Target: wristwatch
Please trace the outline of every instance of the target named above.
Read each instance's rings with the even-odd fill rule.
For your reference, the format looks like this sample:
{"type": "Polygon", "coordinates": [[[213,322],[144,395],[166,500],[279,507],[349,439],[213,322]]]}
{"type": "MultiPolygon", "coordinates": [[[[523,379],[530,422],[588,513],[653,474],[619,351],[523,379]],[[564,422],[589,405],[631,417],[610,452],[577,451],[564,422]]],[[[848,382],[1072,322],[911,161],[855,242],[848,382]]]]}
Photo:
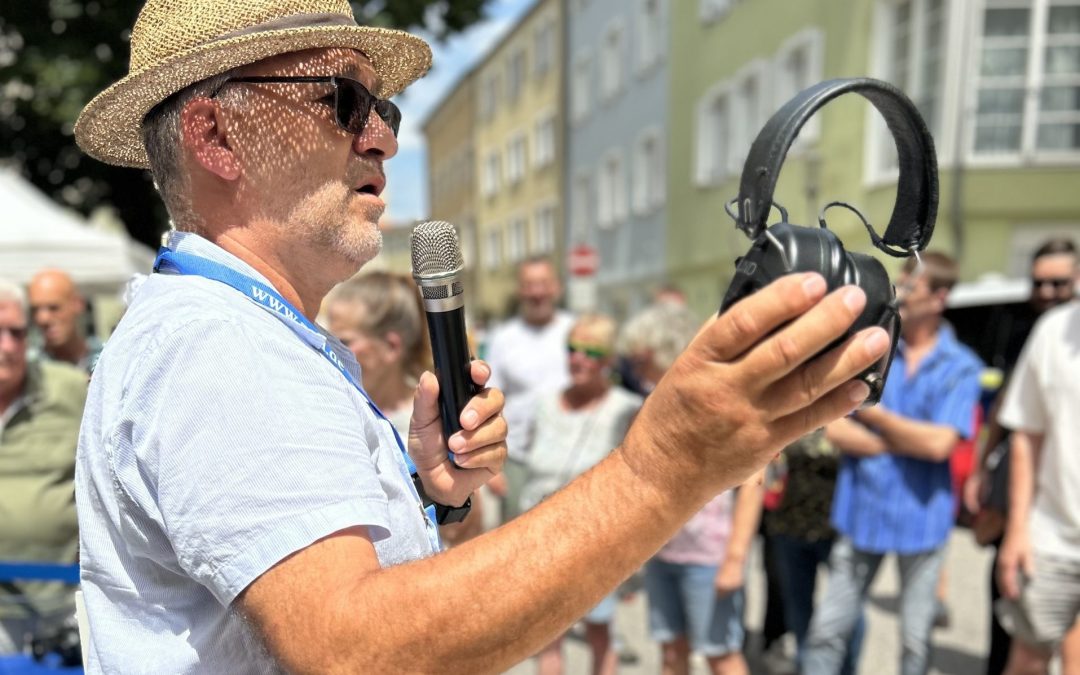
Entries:
{"type": "Polygon", "coordinates": [[[437,503],[426,494],[422,481],[416,472],[412,476],[414,486],[425,508],[432,505],[435,507],[436,521],[437,525],[443,525],[461,522],[471,510],[471,496],[467,499],[463,505],[456,507],[437,503]]]}

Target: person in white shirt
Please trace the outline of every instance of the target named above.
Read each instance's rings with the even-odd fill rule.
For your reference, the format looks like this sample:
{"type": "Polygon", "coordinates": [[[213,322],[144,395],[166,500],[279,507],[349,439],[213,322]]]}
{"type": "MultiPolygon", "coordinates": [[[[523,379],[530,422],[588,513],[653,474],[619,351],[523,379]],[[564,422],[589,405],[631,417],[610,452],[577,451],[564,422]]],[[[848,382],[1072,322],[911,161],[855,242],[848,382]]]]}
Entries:
{"type": "MultiPolygon", "coordinates": [[[[1080,382],[1080,303],[1073,301],[1046,312],[1037,323],[1015,369],[999,418],[1003,426],[1014,430],[1011,435],[1008,520],[997,563],[998,580],[1003,597],[996,606],[1002,623],[1013,637],[1006,674],[1046,673],[1051,658],[1080,616],[1080,489],[1080,382]]],[[[1080,655],[1061,648],[1063,673],[1080,672],[1080,655]]]]}
{"type": "MultiPolygon", "coordinates": [[[[409,33],[357,25],[347,0],[147,0],[131,33],[131,73],[87,104],[73,130],[81,148],[101,161],[150,168],[176,227],[158,256],[157,272],[140,286],[95,369],[80,434],[76,473],[81,575],[89,634],[87,673],[501,672],[541,649],[622,582],[715,495],[750,478],[787,443],[861,405],[870,389],[855,378],[889,350],[887,332],[871,327],[830,350],[866,307],[866,293],[851,285],[831,292],[819,273],[786,275],[707,323],[658,384],[620,445],[587,472],[513,522],[443,552],[434,525],[501,469],[507,450],[502,393],[487,387],[469,401],[460,417],[463,430],[444,438],[436,379],[429,371],[418,379],[408,437],[402,440],[363,390],[355,354],[312,322],[327,294],[379,252],[386,162],[396,154],[400,112],[390,98],[428,71],[431,49],[409,33]]],[[[482,388],[489,381],[490,367],[473,361],[470,376],[482,388]]]]}
{"type": "Polygon", "coordinates": [[[527,473],[528,458],[537,406],[542,394],[560,391],[569,385],[570,378],[565,351],[568,337],[574,320],[573,315],[557,308],[562,290],[553,261],[544,257],[532,257],[519,263],[517,295],[520,314],[493,331],[487,351],[487,361],[493,370],[489,386],[502,390],[505,397],[504,415],[508,425],[507,445],[508,457],[504,465],[503,520],[510,520],[521,512],[520,499],[527,473]]]}

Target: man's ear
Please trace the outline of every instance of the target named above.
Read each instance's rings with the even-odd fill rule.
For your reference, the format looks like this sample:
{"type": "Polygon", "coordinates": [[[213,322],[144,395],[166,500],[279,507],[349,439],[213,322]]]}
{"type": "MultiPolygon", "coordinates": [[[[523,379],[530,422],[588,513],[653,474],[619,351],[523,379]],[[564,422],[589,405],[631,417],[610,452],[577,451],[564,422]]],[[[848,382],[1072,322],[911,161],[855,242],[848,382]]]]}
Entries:
{"type": "Polygon", "coordinates": [[[947,307],[947,300],[950,290],[946,288],[941,288],[934,292],[934,297],[936,301],[936,310],[943,315],[947,307]]]}
{"type": "Polygon", "coordinates": [[[389,331],[383,335],[383,340],[387,346],[387,354],[392,360],[397,361],[401,359],[403,355],[403,340],[400,334],[395,331],[389,331]]]}
{"type": "Polygon", "coordinates": [[[181,132],[184,146],[200,166],[211,173],[225,180],[236,180],[240,174],[240,164],[230,145],[226,122],[220,105],[214,100],[203,97],[197,97],[188,102],[181,112],[181,132]]]}

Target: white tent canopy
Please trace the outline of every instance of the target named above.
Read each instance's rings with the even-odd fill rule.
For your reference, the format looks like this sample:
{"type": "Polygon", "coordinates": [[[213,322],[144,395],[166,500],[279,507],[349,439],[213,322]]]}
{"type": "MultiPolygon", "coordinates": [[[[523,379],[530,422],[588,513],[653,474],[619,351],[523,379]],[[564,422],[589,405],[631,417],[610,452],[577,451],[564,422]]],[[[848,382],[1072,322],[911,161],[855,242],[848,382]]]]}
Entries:
{"type": "Polygon", "coordinates": [[[84,293],[116,293],[135,272],[148,273],[153,260],[153,252],[122,234],[93,229],[77,215],[59,206],[12,170],[0,169],[0,278],[26,285],[35,273],[44,268],[58,268],[67,272],[84,293]]]}

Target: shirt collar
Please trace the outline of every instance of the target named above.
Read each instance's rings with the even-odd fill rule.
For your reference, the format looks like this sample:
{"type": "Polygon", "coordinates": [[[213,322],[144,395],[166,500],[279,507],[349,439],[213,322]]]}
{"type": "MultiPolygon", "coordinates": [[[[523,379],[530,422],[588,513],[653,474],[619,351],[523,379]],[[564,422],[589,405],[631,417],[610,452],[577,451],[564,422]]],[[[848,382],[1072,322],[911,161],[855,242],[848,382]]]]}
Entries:
{"type": "MultiPolygon", "coordinates": [[[[276,290],[273,284],[246,262],[212,242],[195,233],[178,231],[174,231],[168,233],[165,245],[174,251],[199,256],[228,268],[276,290]]],[[[281,320],[305,340],[320,350],[326,346],[328,338],[340,345],[340,343],[320,327],[316,325],[317,330],[313,331],[302,324],[277,316],[281,320]]],[[[341,345],[345,352],[349,351],[341,345]]]]}
{"type": "MultiPolygon", "coordinates": [[[[931,364],[940,358],[944,358],[954,353],[958,344],[953,327],[946,321],[942,320],[938,330],[937,339],[931,351],[923,360],[920,365],[920,369],[931,364]]],[[[905,340],[901,337],[898,342],[897,350],[902,356],[906,353],[907,347],[905,340]]]]}

